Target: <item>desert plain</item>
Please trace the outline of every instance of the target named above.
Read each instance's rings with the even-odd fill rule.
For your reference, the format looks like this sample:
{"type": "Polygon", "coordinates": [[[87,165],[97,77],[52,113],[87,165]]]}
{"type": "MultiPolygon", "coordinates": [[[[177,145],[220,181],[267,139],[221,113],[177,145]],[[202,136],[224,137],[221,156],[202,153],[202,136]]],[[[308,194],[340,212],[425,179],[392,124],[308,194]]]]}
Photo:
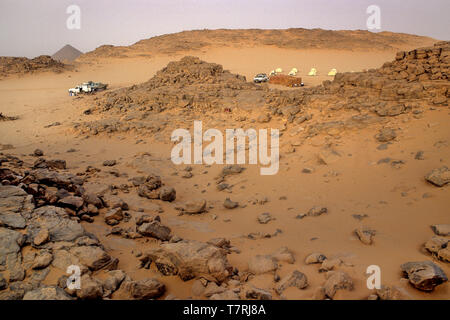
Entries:
{"type": "Polygon", "coordinates": [[[449,299],[450,183],[449,73],[450,43],[424,37],[384,32],[289,29],[285,30],[214,30],[190,31],[143,40],[129,47],[104,46],[66,63],[39,68],[4,67],[0,80],[0,216],[0,299],[365,299],[449,299]],[[204,128],[279,129],[279,171],[273,175],[260,175],[260,165],[174,164],[170,157],[174,144],[170,138],[173,130],[183,128],[192,131],[194,121],[202,121],[204,128]],[[253,84],[253,76],[281,67],[285,73],[295,66],[305,85],[296,89],[268,83],[253,84]],[[68,96],[68,88],[89,80],[108,83],[108,90],[89,95],[68,96]],[[73,264],[81,267],[81,289],[67,288],[67,268],[73,264]],[[367,288],[368,266],[379,266],[382,288],[367,288]],[[312,66],[318,70],[318,76],[306,76],[312,66]],[[326,75],[334,67],[339,72],[335,77],[326,75]]]}

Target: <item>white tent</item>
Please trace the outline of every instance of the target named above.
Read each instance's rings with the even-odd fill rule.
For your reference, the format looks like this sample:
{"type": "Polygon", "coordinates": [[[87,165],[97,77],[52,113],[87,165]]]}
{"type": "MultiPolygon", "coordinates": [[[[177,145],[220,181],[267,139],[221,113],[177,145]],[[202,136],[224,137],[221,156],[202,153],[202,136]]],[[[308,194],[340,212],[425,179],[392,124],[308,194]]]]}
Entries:
{"type": "Polygon", "coordinates": [[[335,76],[337,73],[337,71],[334,67],[333,70],[332,68],[328,74],[328,76],[335,76]]]}
{"type": "Polygon", "coordinates": [[[312,67],[314,68],[311,68],[310,73],[309,71],[308,76],[315,76],[317,75],[317,71],[316,68],[312,67]]]}

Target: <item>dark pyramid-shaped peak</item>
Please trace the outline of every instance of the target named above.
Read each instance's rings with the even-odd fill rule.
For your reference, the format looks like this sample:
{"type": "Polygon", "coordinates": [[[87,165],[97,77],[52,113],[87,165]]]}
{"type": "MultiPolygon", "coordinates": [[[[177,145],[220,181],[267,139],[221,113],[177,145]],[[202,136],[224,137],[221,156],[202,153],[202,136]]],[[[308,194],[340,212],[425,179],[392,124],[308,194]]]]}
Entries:
{"type": "Polygon", "coordinates": [[[83,53],[69,44],[67,44],[62,48],[54,54],[52,56],[53,59],[62,62],[69,62],[74,60],[79,57],[83,53]]]}

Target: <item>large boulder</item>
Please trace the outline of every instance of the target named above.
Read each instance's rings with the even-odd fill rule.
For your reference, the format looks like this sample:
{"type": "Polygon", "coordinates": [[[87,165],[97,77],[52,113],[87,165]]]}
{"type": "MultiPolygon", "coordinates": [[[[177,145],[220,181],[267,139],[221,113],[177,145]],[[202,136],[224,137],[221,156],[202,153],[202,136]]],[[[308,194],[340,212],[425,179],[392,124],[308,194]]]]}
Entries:
{"type": "Polygon", "coordinates": [[[450,171],[447,166],[442,166],[444,167],[434,169],[428,174],[425,177],[426,180],[436,186],[441,187],[450,182],[450,171]]]}
{"type": "Polygon", "coordinates": [[[437,286],[449,280],[443,270],[437,265],[430,261],[421,261],[419,262],[408,262],[401,265],[401,269],[407,277],[412,285],[416,288],[420,290],[427,291],[432,291],[437,286]]]}
{"type": "Polygon", "coordinates": [[[32,196],[27,194],[24,190],[18,187],[9,185],[6,186],[0,185],[0,225],[4,225],[11,228],[23,229],[26,225],[26,218],[29,218],[32,211],[34,209],[33,198],[32,196]]]}
{"type": "Polygon", "coordinates": [[[160,297],[165,291],[165,285],[160,282],[156,279],[152,278],[147,278],[142,280],[134,281],[124,281],[122,285],[124,290],[131,299],[146,300],[160,297]]]}
{"type": "Polygon", "coordinates": [[[64,209],[52,206],[45,206],[34,210],[28,227],[28,236],[33,240],[39,233],[44,228],[48,230],[50,241],[72,241],[85,234],[85,230],[78,222],[71,220],[64,209]]]}
{"type": "Polygon", "coordinates": [[[224,250],[213,245],[201,242],[190,240],[185,240],[175,243],[163,243],[159,248],[150,250],[140,258],[143,263],[153,261],[160,272],[165,275],[178,275],[184,281],[197,277],[201,277],[221,282],[231,275],[231,267],[229,264],[224,250]]]}

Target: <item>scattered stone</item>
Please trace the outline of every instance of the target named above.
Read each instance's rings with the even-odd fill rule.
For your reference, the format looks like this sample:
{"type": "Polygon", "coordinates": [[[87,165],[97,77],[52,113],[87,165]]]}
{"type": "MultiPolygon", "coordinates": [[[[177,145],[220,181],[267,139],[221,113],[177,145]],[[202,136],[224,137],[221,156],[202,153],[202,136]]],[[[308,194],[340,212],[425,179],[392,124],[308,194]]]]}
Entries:
{"type": "Polygon", "coordinates": [[[371,245],[373,242],[373,238],[376,232],[368,227],[364,226],[360,226],[355,230],[355,234],[357,235],[361,242],[367,245],[371,245]]]}
{"type": "Polygon", "coordinates": [[[445,236],[450,236],[450,224],[440,224],[436,225],[432,225],[431,227],[433,231],[436,235],[445,236]]]}
{"type": "Polygon", "coordinates": [[[291,264],[293,264],[295,261],[294,255],[293,254],[288,248],[284,246],[275,251],[272,255],[273,258],[278,262],[285,262],[291,264]]]}
{"type": "Polygon", "coordinates": [[[159,198],[163,201],[173,202],[176,198],[176,191],[174,188],[170,187],[163,186],[162,188],[161,186],[159,193],[159,198]]]}
{"type": "Polygon", "coordinates": [[[204,212],[206,208],[206,200],[202,199],[203,200],[195,200],[186,202],[184,208],[183,208],[185,213],[190,214],[198,214],[204,212]]]}
{"type": "Polygon", "coordinates": [[[104,218],[106,223],[109,224],[109,222],[114,221],[112,220],[119,222],[117,221],[122,221],[124,217],[122,210],[120,207],[109,210],[107,213],[106,213],[104,218]]]}
{"type": "Polygon", "coordinates": [[[278,268],[278,265],[275,259],[275,258],[270,255],[256,255],[251,258],[248,262],[248,268],[249,272],[256,275],[274,271],[278,268]]]}
{"type": "Polygon", "coordinates": [[[328,298],[332,299],[334,296],[337,290],[353,290],[353,282],[351,278],[350,278],[348,274],[342,271],[330,271],[325,274],[327,279],[324,285],[325,293],[328,298]]]}
{"type": "Polygon", "coordinates": [[[375,137],[379,142],[388,142],[396,138],[397,136],[396,132],[393,129],[389,128],[382,128],[379,132],[375,137]]]}
{"type": "Polygon", "coordinates": [[[312,253],[305,258],[305,263],[308,264],[315,264],[324,262],[327,258],[324,254],[318,253],[312,253]]]}
{"type": "Polygon", "coordinates": [[[262,213],[259,215],[258,215],[257,219],[260,224],[266,224],[272,220],[276,219],[272,217],[271,214],[266,212],[267,213],[262,213]]]}
{"type": "Polygon", "coordinates": [[[167,226],[161,225],[160,221],[156,220],[151,221],[153,222],[145,223],[141,224],[137,229],[137,231],[141,234],[145,236],[151,237],[164,241],[166,241],[170,240],[171,229],[167,226]]]}
{"type": "Polygon", "coordinates": [[[281,280],[275,289],[278,294],[280,295],[285,290],[290,287],[296,287],[299,289],[303,289],[307,287],[308,283],[306,275],[299,271],[296,270],[281,280]]]}
{"type": "Polygon", "coordinates": [[[310,209],[307,214],[309,216],[319,216],[323,214],[328,212],[328,209],[325,207],[319,207],[317,206],[310,209]]]}
{"type": "Polygon", "coordinates": [[[232,201],[228,198],[226,198],[223,204],[223,206],[227,209],[233,209],[237,207],[238,207],[239,203],[237,202],[232,201]]]}
{"type": "Polygon", "coordinates": [[[108,167],[114,166],[118,163],[117,162],[116,160],[106,160],[103,162],[103,166],[110,166],[108,167]]]}
{"type": "Polygon", "coordinates": [[[43,156],[44,154],[44,152],[40,149],[35,149],[33,153],[34,156],[39,157],[43,156]]]}
{"type": "Polygon", "coordinates": [[[425,177],[426,180],[434,185],[439,187],[443,187],[445,185],[450,182],[450,171],[447,166],[443,166],[443,167],[435,169],[434,169],[427,175],[425,177]]]}
{"type": "Polygon", "coordinates": [[[323,261],[321,267],[319,268],[319,272],[326,272],[331,270],[340,265],[343,262],[339,259],[337,258],[335,259],[327,259],[323,261]]]}
{"type": "Polygon", "coordinates": [[[164,294],[165,290],[165,285],[160,282],[156,279],[152,278],[141,279],[143,280],[134,281],[130,281],[124,282],[124,287],[128,293],[131,298],[141,300],[145,300],[157,298],[164,294]]]}
{"type": "Polygon", "coordinates": [[[245,292],[245,297],[249,299],[262,300],[272,300],[272,294],[268,291],[263,289],[257,288],[253,286],[249,286],[245,292]]]}

